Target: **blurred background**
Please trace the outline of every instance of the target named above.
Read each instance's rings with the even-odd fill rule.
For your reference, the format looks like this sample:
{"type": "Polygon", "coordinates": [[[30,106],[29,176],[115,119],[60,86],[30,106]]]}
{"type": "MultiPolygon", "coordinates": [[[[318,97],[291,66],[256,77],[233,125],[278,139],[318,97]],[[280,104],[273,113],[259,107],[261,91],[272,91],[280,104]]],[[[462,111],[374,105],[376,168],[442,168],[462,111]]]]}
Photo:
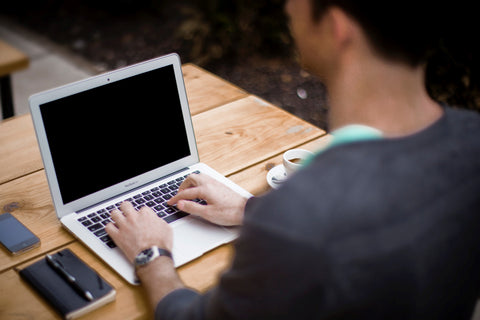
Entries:
{"type": "MultiPolygon", "coordinates": [[[[91,62],[99,73],[176,51],[184,63],[192,62],[230,81],[240,87],[320,127],[328,130],[325,119],[328,106],[325,89],[319,81],[299,67],[283,8],[285,0],[123,0],[72,0],[68,1],[52,0],[18,1],[2,5],[2,14],[23,27],[44,37],[91,62]]],[[[427,69],[427,88],[434,99],[457,106],[480,110],[480,87],[479,68],[476,59],[478,51],[474,38],[470,38],[478,25],[473,18],[465,17],[462,34],[455,34],[448,39],[443,39],[439,50],[433,54],[427,69]]]]}

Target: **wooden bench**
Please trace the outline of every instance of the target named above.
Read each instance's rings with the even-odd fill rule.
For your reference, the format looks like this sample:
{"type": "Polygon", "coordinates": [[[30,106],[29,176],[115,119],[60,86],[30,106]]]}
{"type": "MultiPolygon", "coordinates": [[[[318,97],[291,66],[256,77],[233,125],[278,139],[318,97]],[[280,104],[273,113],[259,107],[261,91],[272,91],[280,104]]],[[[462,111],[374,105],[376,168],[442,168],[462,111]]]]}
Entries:
{"type": "Polygon", "coordinates": [[[14,72],[28,67],[29,63],[29,58],[21,51],[0,40],[0,95],[3,119],[11,117],[14,115],[13,97],[11,81],[11,77],[10,74],[14,72]]]}

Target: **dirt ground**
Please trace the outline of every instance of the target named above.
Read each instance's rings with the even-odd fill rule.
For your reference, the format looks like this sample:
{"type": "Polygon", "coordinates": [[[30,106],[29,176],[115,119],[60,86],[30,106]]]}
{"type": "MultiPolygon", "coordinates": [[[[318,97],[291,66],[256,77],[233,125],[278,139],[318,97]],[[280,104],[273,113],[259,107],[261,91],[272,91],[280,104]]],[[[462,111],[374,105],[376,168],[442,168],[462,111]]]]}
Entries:
{"type": "Polygon", "coordinates": [[[190,15],[189,0],[165,1],[159,9],[153,9],[148,6],[135,6],[126,0],[123,9],[113,10],[100,2],[86,1],[46,1],[41,5],[33,6],[30,11],[18,10],[11,10],[10,17],[24,27],[45,37],[52,41],[65,47],[94,64],[100,70],[110,70],[172,52],[178,52],[183,63],[190,62],[195,63],[253,94],[257,95],[313,124],[326,129],[326,96],[324,86],[316,79],[301,69],[293,57],[287,56],[268,57],[260,52],[247,57],[223,58],[204,63],[195,60],[193,52],[194,40],[184,33],[179,32],[179,28],[185,28],[185,22],[190,15]],[[136,10],[128,10],[128,6],[133,6],[136,10]]]}

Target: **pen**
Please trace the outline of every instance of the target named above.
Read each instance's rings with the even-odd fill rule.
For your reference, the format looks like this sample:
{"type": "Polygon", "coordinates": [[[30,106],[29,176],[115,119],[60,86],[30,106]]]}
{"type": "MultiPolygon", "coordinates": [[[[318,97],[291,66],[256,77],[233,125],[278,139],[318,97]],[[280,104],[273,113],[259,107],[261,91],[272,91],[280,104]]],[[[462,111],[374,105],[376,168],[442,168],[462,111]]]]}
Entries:
{"type": "Polygon", "coordinates": [[[78,282],[77,282],[75,277],[67,272],[60,264],[60,263],[55,260],[52,256],[47,254],[46,256],[46,260],[49,266],[53,268],[56,272],[66,280],[71,287],[75,290],[82,296],[89,301],[93,300],[93,296],[90,292],[90,291],[83,289],[78,282]]]}

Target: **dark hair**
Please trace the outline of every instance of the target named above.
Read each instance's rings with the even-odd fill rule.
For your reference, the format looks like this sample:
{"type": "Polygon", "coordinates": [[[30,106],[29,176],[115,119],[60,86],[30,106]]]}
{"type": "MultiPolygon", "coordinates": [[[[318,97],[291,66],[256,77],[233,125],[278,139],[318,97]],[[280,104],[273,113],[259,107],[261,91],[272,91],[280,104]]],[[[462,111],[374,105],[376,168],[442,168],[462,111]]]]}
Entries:
{"type": "Polygon", "coordinates": [[[365,31],[374,48],[382,55],[391,59],[399,60],[414,66],[424,63],[428,58],[433,49],[437,47],[440,39],[443,11],[438,2],[432,3],[428,1],[416,0],[389,1],[375,0],[311,0],[314,9],[313,14],[314,19],[319,19],[328,7],[334,6],[342,9],[359,23],[365,31]]]}
{"type": "Polygon", "coordinates": [[[479,21],[473,2],[466,0],[456,0],[447,4],[446,1],[418,0],[384,1],[380,0],[312,0],[314,19],[319,19],[328,7],[335,6],[341,8],[361,25],[377,52],[387,58],[393,59],[407,63],[412,66],[426,65],[426,87],[432,99],[452,105],[480,111],[480,65],[477,61],[480,53],[476,44],[477,32],[480,28],[479,21]]]}

